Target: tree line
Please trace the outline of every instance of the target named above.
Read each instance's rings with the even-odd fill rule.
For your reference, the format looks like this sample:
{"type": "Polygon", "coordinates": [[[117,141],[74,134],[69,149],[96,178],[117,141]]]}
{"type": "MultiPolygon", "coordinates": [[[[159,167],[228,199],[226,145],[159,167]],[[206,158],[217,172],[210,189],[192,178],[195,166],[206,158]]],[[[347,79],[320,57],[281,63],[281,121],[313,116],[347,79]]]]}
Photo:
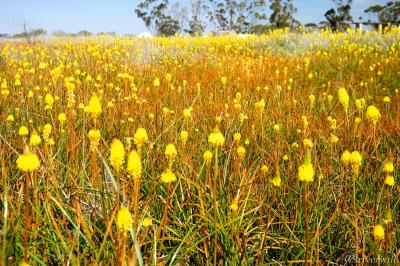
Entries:
{"type": "MultiPolygon", "coordinates": [[[[268,31],[269,29],[290,27],[295,28],[302,24],[294,17],[297,10],[292,0],[189,0],[188,2],[176,0],[140,0],[135,10],[136,14],[152,32],[158,35],[170,36],[179,33],[187,33],[193,35],[199,34],[200,35],[206,31],[222,32],[251,33],[260,34],[268,31]]],[[[331,0],[335,6],[324,12],[325,20],[318,24],[312,23],[305,24],[306,27],[328,27],[334,30],[345,30],[354,20],[350,13],[353,0],[331,0]]],[[[400,1],[390,1],[385,4],[371,6],[364,11],[369,18],[367,21],[360,17],[359,21],[370,23],[393,24],[400,24],[400,1]]]]}

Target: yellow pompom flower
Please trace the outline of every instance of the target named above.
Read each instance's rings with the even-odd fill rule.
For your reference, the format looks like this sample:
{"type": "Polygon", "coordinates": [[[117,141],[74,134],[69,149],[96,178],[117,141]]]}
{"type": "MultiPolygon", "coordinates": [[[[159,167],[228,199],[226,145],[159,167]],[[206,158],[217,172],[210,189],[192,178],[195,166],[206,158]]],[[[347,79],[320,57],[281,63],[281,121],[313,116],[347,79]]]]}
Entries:
{"type": "Polygon", "coordinates": [[[279,175],[276,175],[271,181],[273,185],[273,186],[278,187],[282,186],[281,185],[281,179],[279,175]]]}
{"type": "Polygon", "coordinates": [[[383,226],[379,224],[378,224],[374,226],[373,231],[373,235],[375,239],[375,240],[379,241],[384,239],[385,232],[383,226]]]}
{"type": "Polygon", "coordinates": [[[185,119],[189,119],[191,115],[192,109],[193,108],[188,108],[183,110],[183,115],[185,119]]]}
{"type": "Polygon", "coordinates": [[[361,165],[362,161],[362,157],[360,153],[358,151],[354,151],[350,154],[350,158],[349,159],[353,172],[357,175],[359,174],[359,169],[361,165]]]}
{"type": "Polygon", "coordinates": [[[180,138],[183,144],[185,144],[187,142],[188,136],[188,132],[186,131],[181,131],[180,136],[180,138]]]}
{"type": "Polygon", "coordinates": [[[134,150],[129,153],[128,158],[127,166],[127,170],[130,176],[134,179],[138,179],[141,177],[142,171],[142,165],[140,157],[137,151],[135,150],[134,150]]]}
{"type": "Polygon", "coordinates": [[[8,115],[6,119],[7,122],[13,122],[14,120],[14,116],[12,115],[8,115]]]}
{"type": "Polygon", "coordinates": [[[298,168],[298,177],[299,181],[310,182],[312,182],[314,179],[315,172],[314,171],[313,166],[311,162],[311,153],[309,152],[307,152],[304,159],[304,163],[298,168]]]}
{"type": "Polygon", "coordinates": [[[30,141],[30,145],[34,147],[40,144],[41,143],[41,139],[39,135],[38,135],[36,131],[35,131],[31,134],[30,141]]]}
{"type": "Polygon", "coordinates": [[[209,164],[211,163],[212,156],[213,156],[212,152],[207,150],[207,152],[206,150],[203,154],[203,158],[206,163],[209,164]]]}
{"type": "Polygon", "coordinates": [[[341,157],[341,161],[346,165],[348,165],[350,160],[350,155],[351,155],[349,151],[347,150],[346,150],[342,153],[341,157]]]}
{"type": "Polygon", "coordinates": [[[47,106],[47,108],[51,108],[53,105],[55,100],[54,100],[53,96],[49,93],[48,92],[45,96],[45,102],[47,106]]]}
{"type": "Polygon", "coordinates": [[[177,151],[174,145],[174,144],[171,143],[166,146],[165,153],[164,153],[169,160],[172,161],[174,160],[177,155],[177,151]]]}
{"type": "Polygon", "coordinates": [[[372,122],[373,125],[375,126],[379,120],[381,116],[380,112],[379,111],[375,106],[371,105],[369,106],[368,106],[366,114],[367,119],[372,122]]]}
{"type": "Polygon", "coordinates": [[[176,181],[176,177],[174,173],[169,169],[168,169],[164,171],[161,176],[161,182],[166,183],[166,184],[171,183],[176,181]]]}
{"type": "Polygon", "coordinates": [[[58,119],[61,124],[64,124],[66,120],[66,114],[65,113],[61,113],[58,115],[58,119]]]}
{"type": "Polygon", "coordinates": [[[218,147],[224,145],[225,139],[225,138],[221,132],[217,129],[211,133],[209,134],[208,139],[209,144],[210,144],[215,147],[218,147]]]}
{"type": "Polygon", "coordinates": [[[153,221],[151,217],[148,217],[144,219],[142,223],[144,227],[148,227],[153,225],[153,221]]]}
{"type": "Polygon", "coordinates": [[[239,133],[235,133],[233,137],[235,142],[239,144],[241,139],[241,134],[239,133]]]}
{"type": "Polygon", "coordinates": [[[147,131],[143,128],[138,128],[135,133],[134,136],[134,141],[135,145],[139,148],[141,148],[148,139],[147,131]]]}
{"type": "Polygon", "coordinates": [[[269,169],[267,165],[262,165],[261,170],[265,175],[267,173],[269,169]]]}
{"type": "Polygon", "coordinates": [[[395,182],[394,177],[393,175],[387,175],[384,181],[386,185],[390,186],[394,186],[395,182]]]}
{"type": "Polygon", "coordinates": [[[338,98],[340,103],[343,107],[344,108],[346,113],[348,112],[349,100],[349,96],[345,88],[342,87],[338,89],[338,98]]]}
{"type": "Polygon", "coordinates": [[[29,131],[27,127],[25,126],[21,126],[19,129],[19,133],[17,133],[21,136],[27,136],[29,133],[29,131]]]}
{"type": "Polygon", "coordinates": [[[51,132],[52,132],[52,127],[51,125],[47,123],[48,124],[45,124],[42,131],[44,140],[47,142],[49,140],[51,132]]]}
{"type": "Polygon", "coordinates": [[[243,146],[239,146],[236,151],[239,158],[242,159],[244,158],[246,151],[246,150],[243,146]]]}
{"type": "Polygon", "coordinates": [[[17,265],[22,266],[30,266],[30,264],[23,260],[24,261],[22,261],[17,265]]]}
{"type": "Polygon", "coordinates": [[[90,140],[91,151],[92,150],[93,152],[98,145],[101,137],[101,134],[99,130],[95,130],[93,129],[88,132],[88,136],[90,140]]]}
{"type": "Polygon", "coordinates": [[[16,162],[17,164],[17,168],[24,172],[33,171],[39,167],[40,166],[40,162],[38,157],[36,154],[32,153],[27,149],[26,152],[18,157],[16,162]]]}
{"type": "Polygon", "coordinates": [[[124,162],[125,156],[125,152],[124,147],[121,141],[117,139],[114,139],[111,145],[110,150],[110,162],[111,166],[115,169],[116,172],[119,172],[124,162]]]}
{"type": "Polygon", "coordinates": [[[100,101],[97,95],[95,94],[93,94],[90,99],[89,103],[84,109],[85,112],[88,113],[92,114],[93,117],[96,117],[102,113],[102,109],[100,101]]]}
{"type": "Polygon", "coordinates": [[[160,86],[160,82],[159,78],[155,78],[153,82],[153,86],[158,87],[160,86]]]}
{"type": "Polygon", "coordinates": [[[227,81],[227,77],[223,76],[222,78],[221,76],[221,81],[224,87],[226,85],[227,81]]]}
{"type": "Polygon", "coordinates": [[[235,198],[232,203],[231,203],[229,208],[230,208],[231,211],[236,212],[238,209],[238,200],[239,199],[235,198]]]}
{"type": "Polygon", "coordinates": [[[128,209],[126,207],[122,207],[118,212],[116,222],[118,230],[124,234],[126,234],[129,230],[132,224],[133,220],[132,216],[128,209]]]}
{"type": "Polygon", "coordinates": [[[386,160],[384,163],[383,168],[383,172],[387,173],[391,173],[395,170],[394,169],[393,161],[389,159],[390,160],[386,160]]]}

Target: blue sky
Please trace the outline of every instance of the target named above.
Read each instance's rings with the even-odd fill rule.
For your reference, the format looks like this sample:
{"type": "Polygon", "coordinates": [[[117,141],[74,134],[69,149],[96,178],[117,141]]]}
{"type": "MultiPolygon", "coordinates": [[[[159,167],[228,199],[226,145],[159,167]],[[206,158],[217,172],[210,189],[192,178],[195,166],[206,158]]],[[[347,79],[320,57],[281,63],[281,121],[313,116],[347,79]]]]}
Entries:
{"type": "MultiPolygon", "coordinates": [[[[40,27],[45,29],[50,33],[57,30],[62,30],[68,32],[77,32],[81,30],[88,30],[95,33],[102,31],[114,31],[120,34],[137,34],[143,32],[148,31],[142,21],[136,17],[134,10],[139,0],[29,0],[1,0],[0,19],[0,33],[14,33],[22,31],[22,27],[24,20],[32,28],[36,28],[40,27]]],[[[313,22],[317,23],[324,19],[323,15],[327,9],[334,6],[331,0],[294,0],[294,4],[299,9],[295,17],[303,23],[313,22]]],[[[356,21],[359,16],[367,17],[362,11],[373,4],[381,4],[387,2],[387,0],[353,0],[352,16],[356,21]]],[[[179,0],[186,3],[189,0],[179,0]]],[[[178,0],[170,0],[173,2],[178,0]]]]}

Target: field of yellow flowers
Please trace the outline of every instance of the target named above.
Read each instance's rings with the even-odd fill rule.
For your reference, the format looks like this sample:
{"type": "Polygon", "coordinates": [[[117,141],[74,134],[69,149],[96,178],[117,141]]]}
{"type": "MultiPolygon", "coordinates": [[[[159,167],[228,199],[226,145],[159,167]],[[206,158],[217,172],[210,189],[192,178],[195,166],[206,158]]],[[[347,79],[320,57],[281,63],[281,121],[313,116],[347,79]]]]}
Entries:
{"type": "Polygon", "coordinates": [[[1,245],[1,265],[179,265],[342,264],[399,262],[400,248],[399,168],[400,142],[400,29],[387,29],[382,32],[329,32],[297,33],[280,30],[261,36],[182,37],[163,38],[101,37],[81,39],[54,39],[29,43],[18,41],[0,41],[0,75],[1,245]]]}

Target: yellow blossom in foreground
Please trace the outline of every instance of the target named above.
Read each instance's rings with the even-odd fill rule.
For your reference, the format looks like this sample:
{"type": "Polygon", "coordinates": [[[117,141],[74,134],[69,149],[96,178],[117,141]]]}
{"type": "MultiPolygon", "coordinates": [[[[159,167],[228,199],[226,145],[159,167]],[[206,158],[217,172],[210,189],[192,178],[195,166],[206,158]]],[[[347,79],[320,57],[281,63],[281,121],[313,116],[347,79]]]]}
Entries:
{"type": "Polygon", "coordinates": [[[138,179],[141,177],[142,171],[142,165],[140,157],[137,151],[135,150],[134,150],[130,152],[128,156],[127,166],[127,170],[130,176],[134,179],[138,179]]]}
{"type": "Polygon", "coordinates": [[[379,111],[375,106],[371,105],[369,106],[368,106],[366,114],[367,119],[372,122],[373,125],[375,126],[379,120],[381,116],[380,112],[379,111]]]}
{"type": "Polygon", "coordinates": [[[17,168],[24,172],[32,171],[36,169],[40,166],[40,162],[38,156],[35,154],[28,151],[29,152],[27,152],[23,154],[18,157],[16,162],[17,164],[17,168]]]}
{"type": "Polygon", "coordinates": [[[378,224],[374,226],[373,231],[373,235],[376,240],[379,241],[384,239],[385,232],[383,226],[379,224],[378,224]]]}
{"type": "Polygon", "coordinates": [[[126,234],[129,230],[132,224],[133,220],[132,216],[128,209],[126,207],[122,207],[118,212],[116,222],[118,230],[123,233],[126,234]]]}
{"type": "Polygon", "coordinates": [[[166,184],[171,183],[176,181],[176,177],[174,173],[169,169],[168,169],[164,171],[161,176],[161,182],[166,183],[166,184]]]}
{"type": "Polygon", "coordinates": [[[110,150],[110,161],[111,167],[112,165],[116,172],[119,172],[124,162],[125,156],[125,152],[124,147],[121,141],[115,138],[111,145],[110,150]]]}

